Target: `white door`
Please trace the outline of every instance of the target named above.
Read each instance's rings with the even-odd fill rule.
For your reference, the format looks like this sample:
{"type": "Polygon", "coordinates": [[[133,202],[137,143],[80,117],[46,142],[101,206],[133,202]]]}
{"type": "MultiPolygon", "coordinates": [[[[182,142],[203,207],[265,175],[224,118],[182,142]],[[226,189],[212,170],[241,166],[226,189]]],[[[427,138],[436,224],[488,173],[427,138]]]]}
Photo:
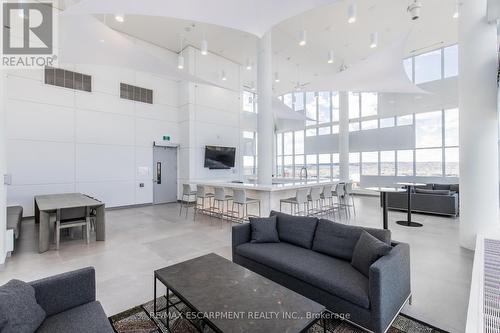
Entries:
{"type": "Polygon", "coordinates": [[[154,171],[153,173],[154,177],[153,181],[154,197],[154,204],[159,204],[175,202],[177,201],[177,148],[154,146],[153,151],[154,164],[153,165],[154,171]]]}

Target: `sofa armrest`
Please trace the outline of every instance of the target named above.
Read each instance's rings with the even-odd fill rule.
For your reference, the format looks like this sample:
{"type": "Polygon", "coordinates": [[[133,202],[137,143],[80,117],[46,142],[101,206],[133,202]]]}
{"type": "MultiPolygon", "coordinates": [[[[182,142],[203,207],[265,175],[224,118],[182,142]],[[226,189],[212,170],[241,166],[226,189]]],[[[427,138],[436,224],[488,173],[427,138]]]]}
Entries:
{"type": "Polygon", "coordinates": [[[45,311],[48,316],[63,312],[72,308],[91,302],[95,301],[96,297],[95,275],[95,271],[93,267],[89,267],[77,270],[30,282],[30,285],[34,287],[37,302],[45,311]]]}
{"type": "Polygon", "coordinates": [[[251,227],[249,223],[245,223],[243,224],[237,225],[232,227],[232,243],[233,253],[235,248],[239,245],[250,242],[251,240],[251,227]]]}
{"type": "Polygon", "coordinates": [[[376,326],[378,332],[384,332],[388,326],[407,300],[411,293],[410,256],[410,249],[408,244],[404,243],[393,243],[393,248],[389,254],[379,259],[370,267],[369,278],[369,292],[372,314],[372,318],[376,326]]]}

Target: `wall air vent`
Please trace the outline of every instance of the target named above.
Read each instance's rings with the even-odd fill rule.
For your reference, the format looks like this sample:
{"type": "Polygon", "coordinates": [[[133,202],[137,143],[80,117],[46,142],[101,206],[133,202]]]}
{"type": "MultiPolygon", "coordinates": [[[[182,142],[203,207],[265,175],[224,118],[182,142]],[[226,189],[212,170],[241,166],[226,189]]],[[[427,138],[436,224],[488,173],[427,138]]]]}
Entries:
{"type": "Polygon", "coordinates": [[[130,85],[124,83],[120,83],[120,96],[122,99],[126,99],[144,103],[153,104],[153,90],[148,89],[130,85]]]}
{"type": "Polygon", "coordinates": [[[47,84],[66,88],[90,92],[92,91],[92,79],[90,75],[87,75],[62,69],[50,67],[45,67],[45,84],[47,84]]]}

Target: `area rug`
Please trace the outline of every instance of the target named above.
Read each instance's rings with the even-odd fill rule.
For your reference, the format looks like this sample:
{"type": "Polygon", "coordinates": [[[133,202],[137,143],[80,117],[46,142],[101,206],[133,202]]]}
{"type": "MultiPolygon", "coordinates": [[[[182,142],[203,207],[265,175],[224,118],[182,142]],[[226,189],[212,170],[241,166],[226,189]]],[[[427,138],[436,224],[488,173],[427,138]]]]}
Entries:
{"type": "MultiPolygon", "coordinates": [[[[118,333],[195,333],[199,332],[208,333],[214,333],[202,320],[195,321],[196,329],[190,322],[183,318],[177,310],[171,308],[170,332],[167,328],[163,321],[166,313],[166,298],[163,296],[157,299],[158,316],[152,318],[150,315],[153,311],[153,301],[135,307],[113,316],[109,318],[114,330],[118,333]]],[[[391,328],[386,332],[391,333],[447,333],[447,332],[434,327],[402,314],[396,318],[391,328]]],[[[365,331],[345,321],[334,319],[329,319],[326,323],[328,333],[364,333],[365,331]]],[[[309,329],[308,333],[323,333],[322,321],[320,321],[309,329]]],[[[178,303],[177,307],[181,312],[190,310],[174,296],[170,297],[171,302],[178,303]]]]}

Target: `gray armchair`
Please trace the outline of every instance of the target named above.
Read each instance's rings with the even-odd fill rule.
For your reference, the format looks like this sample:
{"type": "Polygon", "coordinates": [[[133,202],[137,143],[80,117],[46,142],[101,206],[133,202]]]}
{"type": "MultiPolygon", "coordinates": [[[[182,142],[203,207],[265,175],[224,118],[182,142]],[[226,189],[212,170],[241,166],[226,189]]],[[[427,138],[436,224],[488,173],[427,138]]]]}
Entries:
{"type": "Polygon", "coordinates": [[[95,276],[95,271],[93,267],[89,267],[30,282],[30,284],[35,290],[35,296],[38,304],[43,308],[46,313],[46,319],[36,331],[42,333],[63,333],[67,332],[78,333],[113,333],[114,331],[101,305],[96,299],[95,276]]]}

